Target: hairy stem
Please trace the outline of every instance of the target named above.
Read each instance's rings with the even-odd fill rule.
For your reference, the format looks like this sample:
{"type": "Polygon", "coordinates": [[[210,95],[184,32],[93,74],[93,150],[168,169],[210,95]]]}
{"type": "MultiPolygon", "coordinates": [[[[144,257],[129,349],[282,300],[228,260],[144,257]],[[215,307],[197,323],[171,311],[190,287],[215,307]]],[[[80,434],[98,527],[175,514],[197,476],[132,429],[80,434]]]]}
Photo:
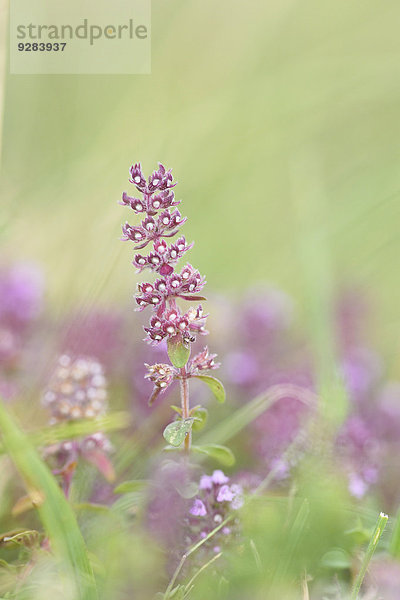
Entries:
{"type": "MultiPolygon", "coordinates": [[[[180,378],[181,393],[181,398],[182,418],[185,419],[189,418],[189,409],[190,411],[189,402],[189,387],[186,366],[185,366],[180,369],[181,379],[180,378]]],[[[186,452],[190,452],[191,438],[191,431],[189,431],[185,437],[184,448],[186,452]]]]}
{"type": "Polygon", "coordinates": [[[384,530],[386,526],[388,519],[388,515],[381,512],[377,520],[376,525],[368,546],[363,560],[361,566],[360,570],[354,583],[351,596],[351,600],[357,600],[359,597],[359,593],[366,573],[371,559],[375,551],[384,530]]]}

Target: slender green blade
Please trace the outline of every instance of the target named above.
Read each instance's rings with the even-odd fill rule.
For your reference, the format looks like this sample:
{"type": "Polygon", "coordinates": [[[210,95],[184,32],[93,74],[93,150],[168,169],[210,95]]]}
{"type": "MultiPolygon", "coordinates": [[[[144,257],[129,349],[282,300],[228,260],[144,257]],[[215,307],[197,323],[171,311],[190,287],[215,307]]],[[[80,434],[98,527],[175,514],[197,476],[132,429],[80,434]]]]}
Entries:
{"type": "Polygon", "coordinates": [[[393,556],[400,559],[400,508],[397,513],[390,544],[390,551],[393,556]]]}
{"type": "Polygon", "coordinates": [[[316,396],[310,391],[302,387],[290,384],[282,384],[273,386],[227,417],[213,428],[204,433],[197,441],[198,445],[208,444],[210,443],[223,444],[236,435],[259,416],[267,410],[276,402],[283,398],[290,396],[295,398],[312,408],[316,406],[316,396]]]}
{"type": "Polygon", "coordinates": [[[43,500],[38,507],[38,512],[51,544],[52,550],[60,559],[60,566],[63,570],[63,575],[74,582],[76,586],[77,600],[97,600],[96,584],[84,541],[73,512],[55,479],[36,451],[0,401],[0,429],[2,434],[4,446],[24,481],[28,492],[38,494],[43,500]]]}
{"type": "MultiPolygon", "coordinates": [[[[100,431],[104,433],[110,431],[120,430],[129,427],[131,418],[128,412],[120,411],[93,419],[89,419],[56,424],[50,427],[43,428],[39,431],[29,432],[26,435],[33,446],[47,446],[71,439],[88,436],[100,431]]],[[[5,451],[4,447],[0,443],[0,453],[5,451]]]]}
{"type": "Polygon", "coordinates": [[[378,517],[374,531],[372,535],[363,560],[361,566],[360,570],[354,583],[351,596],[351,600],[358,600],[360,589],[372,557],[376,549],[380,539],[387,524],[388,516],[381,512],[378,517]]]}

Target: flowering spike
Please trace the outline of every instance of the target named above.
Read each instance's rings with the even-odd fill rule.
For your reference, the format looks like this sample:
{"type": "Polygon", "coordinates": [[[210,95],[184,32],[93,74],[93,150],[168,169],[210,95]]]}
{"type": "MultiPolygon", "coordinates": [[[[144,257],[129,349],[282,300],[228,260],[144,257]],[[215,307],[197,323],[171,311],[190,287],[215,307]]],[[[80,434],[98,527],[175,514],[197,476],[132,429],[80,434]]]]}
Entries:
{"type": "MultiPolygon", "coordinates": [[[[149,402],[153,402],[160,392],[165,390],[174,379],[181,379],[182,420],[189,419],[189,403],[187,379],[192,376],[198,376],[199,372],[217,367],[214,361],[215,355],[209,354],[207,348],[188,364],[190,353],[190,344],[194,342],[197,334],[207,334],[205,327],[207,315],[204,315],[201,305],[184,310],[178,305],[178,300],[194,302],[206,300],[199,293],[205,285],[205,279],[189,262],[178,272],[175,264],[194,246],[181,235],[171,243],[167,243],[166,238],[174,238],[187,220],[176,207],[181,202],[176,200],[172,189],[176,184],[173,180],[172,172],[159,163],[158,168],[145,180],[140,162],[130,168],[131,182],[142,195],[142,199],[134,198],[124,192],[121,204],[131,208],[140,218],[140,223],[133,226],[127,223],[123,226],[123,240],[132,240],[136,252],[148,247],[147,254],[135,253],[133,263],[139,273],[148,268],[160,276],[153,283],[145,282],[139,284],[135,299],[138,310],[143,310],[149,306],[154,310],[149,325],[145,327],[146,339],[150,344],[156,345],[163,341],[167,341],[168,353],[173,366],[160,364],[149,366],[146,377],[154,383],[154,390],[149,402]]],[[[185,440],[185,448],[189,450],[191,433],[189,427],[185,440]]]]}
{"type": "Polygon", "coordinates": [[[204,333],[206,317],[201,315],[201,307],[182,312],[175,302],[177,298],[189,301],[204,300],[198,294],[205,284],[205,280],[191,264],[186,264],[179,273],[175,271],[175,265],[193,245],[187,243],[185,237],[181,236],[173,243],[168,245],[164,238],[175,236],[186,221],[175,207],[178,203],[171,188],[174,186],[172,173],[161,164],[146,181],[140,163],[136,163],[130,168],[131,181],[143,195],[143,199],[133,198],[124,192],[121,204],[130,207],[137,214],[144,214],[140,224],[133,226],[127,223],[122,226],[123,240],[133,241],[136,250],[142,250],[152,241],[152,249],[147,255],[135,254],[133,263],[140,273],[146,267],[160,274],[161,278],[156,280],[153,288],[151,283],[141,284],[135,297],[139,311],[151,305],[156,310],[160,322],[145,328],[148,342],[157,344],[166,338],[171,338],[180,335],[185,342],[192,341],[195,334],[204,333]],[[172,308],[176,313],[176,320],[172,324],[169,314],[172,308]]]}
{"type": "MultiPolygon", "coordinates": [[[[91,420],[107,414],[107,399],[106,380],[102,366],[96,359],[89,357],[72,357],[67,354],[62,354],[59,358],[54,372],[43,395],[42,402],[48,409],[51,415],[51,424],[81,420],[91,420]]],[[[86,437],[63,441],[50,446],[45,449],[45,456],[54,458],[58,467],[53,473],[61,476],[64,491],[67,496],[78,457],[81,457],[95,465],[104,477],[111,482],[114,478],[114,469],[107,455],[113,450],[107,437],[100,431],[86,437]]]]}

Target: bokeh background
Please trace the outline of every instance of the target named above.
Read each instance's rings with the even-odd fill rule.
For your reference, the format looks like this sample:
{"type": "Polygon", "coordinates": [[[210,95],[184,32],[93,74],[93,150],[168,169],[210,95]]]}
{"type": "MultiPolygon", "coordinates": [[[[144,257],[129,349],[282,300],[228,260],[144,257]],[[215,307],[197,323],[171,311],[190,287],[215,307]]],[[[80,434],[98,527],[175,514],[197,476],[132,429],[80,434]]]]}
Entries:
{"type": "MultiPolygon", "coordinates": [[[[45,266],[50,306],[56,313],[73,304],[110,303],[128,304],[136,284],[129,245],[119,243],[120,225],[127,215],[117,204],[122,190],[128,190],[128,167],[139,159],[149,173],[159,160],[173,169],[179,184],[176,194],[184,200],[183,211],[189,218],[185,234],[196,242],[191,260],[208,278],[208,294],[237,293],[259,281],[269,281],[294,297],[301,317],[311,328],[329,318],[329,302],[335,288],[351,283],[367,291],[375,305],[374,336],[394,372],[399,369],[399,300],[398,272],[400,203],[399,198],[400,69],[399,6],[397,0],[329,2],[284,0],[266,2],[154,1],[152,9],[152,75],[144,76],[7,76],[6,35],[2,35],[3,79],[3,107],[1,205],[1,254],[12,259],[32,258],[45,266]]],[[[2,17],[4,34],[7,11],[3,0],[2,17]]]]}
{"type": "MultiPolygon", "coordinates": [[[[36,340],[55,335],[50,329],[71,314],[83,315],[84,341],[96,341],[97,321],[89,321],[92,310],[118,315],[131,311],[133,325],[123,331],[133,347],[131,354],[103,345],[112,356],[110,371],[114,386],[110,404],[111,412],[128,408],[132,411],[132,427],[125,440],[116,436],[115,466],[119,480],[147,477],[149,449],[161,447],[161,424],[171,416],[167,402],[147,412],[148,388],[143,389],[143,362],[149,358],[134,311],[133,293],[139,280],[131,263],[133,245],[120,242],[121,223],[132,215],[117,205],[123,191],[129,191],[129,166],[140,160],[147,175],[161,162],[173,169],[183,214],[189,217],[183,233],[196,243],[188,260],[207,276],[212,346],[222,359],[229,401],[211,417],[224,428],[224,417],[281,377],[280,368],[290,383],[297,369],[309,376],[308,362],[314,367],[317,392],[323,391],[323,416],[333,415],[340,425],[346,411],[346,396],[337,384],[335,305],[343,290],[351,290],[371,308],[362,322],[368,342],[382,358],[384,381],[400,381],[400,288],[398,275],[400,200],[400,7],[397,0],[302,0],[236,1],[152,0],[152,74],[147,76],[9,76],[7,60],[7,0],[0,0],[1,140],[0,225],[0,266],[33,259],[44,270],[46,297],[36,340]],[[261,282],[281,290],[293,300],[296,331],[289,344],[282,323],[270,346],[255,336],[240,300],[250,289],[252,314],[255,290],[261,282]],[[241,376],[247,370],[236,368],[232,358],[260,358],[259,381],[229,381],[229,372],[241,376]],[[143,418],[146,427],[139,451],[132,443],[143,418]]],[[[312,526],[297,553],[287,549],[279,526],[286,513],[269,505],[247,514],[244,525],[258,543],[265,564],[276,564],[278,547],[310,562],[310,573],[317,573],[318,557],[332,546],[351,547],[346,537],[348,495],[322,462],[301,465],[299,497],[311,497],[312,526]]],[[[158,570],[156,553],[137,537],[134,545],[125,530],[114,532],[114,522],[100,516],[84,527],[89,544],[112,571],[107,584],[115,594],[115,583],[125,579],[146,587],[158,570]],[[132,570],[126,546],[136,548],[138,570],[132,570]]],[[[394,514],[398,506],[399,386],[382,421],[394,427],[384,456],[380,495],[366,501],[375,516],[382,509],[394,514]]],[[[23,400],[12,405],[26,429],[47,418],[36,401],[44,379],[42,371],[35,381],[22,379],[23,400]]],[[[381,403],[379,376],[362,355],[361,379],[374,402],[364,421],[378,427],[377,440],[384,445],[389,437],[376,416],[381,403]]],[[[254,560],[250,552],[231,564],[232,589],[259,587],[259,598],[265,598],[265,575],[252,572],[254,560]]],[[[292,406],[259,425],[259,436],[265,441],[291,425],[292,406]]],[[[51,343],[44,339],[39,353],[32,342],[21,372],[31,374],[51,356],[51,343]]],[[[240,467],[247,467],[244,440],[232,442],[240,467]]],[[[13,499],[5,494],[0,516],[8,524],[13,499]]],[[[82,474],[74,493],[86,500],[82,474]]],[[[350,401],[357,412],[362,402],[350,392],[350,401]]],[[[357,302],[350,319],[357,321],[357,302]]],[[[198,598],[211,597],[200,589],[198,598]]],[[[12,481],[9,469],[2,479],[12,481]]]]}
{"type": "Polygon", "coordinates": [[[153,2],[151,76],[5,76],[1,200],[2,251],[18,258],[30,257],[44,263],[53,306],[84,300],[126,301],[133,290],[135,276],[130,263],[130,248],[118,242],[121,222],[126,215],[115,204],[126,188],[130,163],[140,159],[149,172],[159,159],[174,169],[187,217],[186,236],[197,241],[192,260],[207,275],[210,291],[237,291],[259,280],[270,280],[294,296],[306,311],[311,282],[320,271],[329,271],[320,286],[350,279],[371,290],[378,304],[380,342],[398,356],[399,303],[398,264],[399,246],[399,99],[400,41],[398,33],[399,6],[396,1],[297,2],[293,0],[236,2],[186,1],[153,2]],[[317,265],[305,267],[304,254],[313,256],[317,265]]]}

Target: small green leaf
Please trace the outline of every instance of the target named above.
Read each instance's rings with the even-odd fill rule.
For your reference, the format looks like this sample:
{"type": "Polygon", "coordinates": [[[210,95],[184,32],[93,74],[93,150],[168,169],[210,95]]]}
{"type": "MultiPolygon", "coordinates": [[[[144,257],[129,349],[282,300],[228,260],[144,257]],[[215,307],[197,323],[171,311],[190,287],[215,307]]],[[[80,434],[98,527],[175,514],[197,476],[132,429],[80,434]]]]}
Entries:
{"type": "Polygon", "coordinates": [[[200,431],[205,425],[208,419],[208,410],[202,407],[198,407],[192,414],[194,418],[193,429],[193,431],[200,431]]]}
{"type": "Polygon", "coordinates": [[[175,405],[171,405],[171,408],[181,416],[182,414],[182,409],[179,407],[175,405]]]}
{"type": "Polygon", "coordinates": [[[168,339],[167,347],[168,349],[168,355],[171,362],[176,368],[180,368],[184,367],[187,363],[189,359],[190,353],[190,346],[184,343],[180,334],[168,339]]]}
{"type": "Polygon", "coordinates": [[[226,398],[226,393],[223,385],[221,381],[214,377],[207,375],[194,375],[193,377],[201,380],[205,382],[208,386],[219,403],[224,403],[226,398]]]}
{"type": "Polygon", "coordinates": [[[133,492],[140,492],[145,488],[147,484],[147,480],[130,480],[122,483],[117,486],[114,490],[114,494],[123,494],[133,492]]]}
{"type": "Polygon", "coordinates": [[[196,446],[192,446],[193,451],[207,456],[216,460],[221,464],[225,466],[232,466],[235,462],[235,458],[233,452],[228,448],[224,446],[213,444],[206,444],[208,445],[196,446]]]}
{"type": "Polygon", "coordinates": [[[183,600],[184,596],[184,592],[185,590],[184,586],[178,585],[170,592],[166,598],[168,598],[168,600],[183,600]]]}
{"type": "Polygon", "coordinates": [[[192,417],[184,420],[178,420],[169,424],[164,430],[163,435],[166,441],[171,445],[175,447],[179,447],[183,443],[185,438],[187,434],[190,430],[192,426],[194,420],[192,417]]]}
{"type": "Polygon", "coordinates": [[[324,554],[321,559],[321,565],[326,568],[330,569],[339,570],[343,570],[351,568],[352,562],[350,555],[344,550],[340,548],[333,548],[324,554]]]}
{"type": "Polygon", "coordinates": [[[123,494],[111,505],[111,511],[116,514],[122,517],[128,517],[136,514],[144,502],[144,498],[143,494],[136,492],[129,493],[123,494]]]}
{"type": "Polygon", "coordinates": [[[179,485],[175,485],[176,492],[177,491],[180,495],[180,496],[186,499],[190,499],[194,497],[198,493],[199,489],[199,487],[197,483],[189,481],[179,485]]]}

